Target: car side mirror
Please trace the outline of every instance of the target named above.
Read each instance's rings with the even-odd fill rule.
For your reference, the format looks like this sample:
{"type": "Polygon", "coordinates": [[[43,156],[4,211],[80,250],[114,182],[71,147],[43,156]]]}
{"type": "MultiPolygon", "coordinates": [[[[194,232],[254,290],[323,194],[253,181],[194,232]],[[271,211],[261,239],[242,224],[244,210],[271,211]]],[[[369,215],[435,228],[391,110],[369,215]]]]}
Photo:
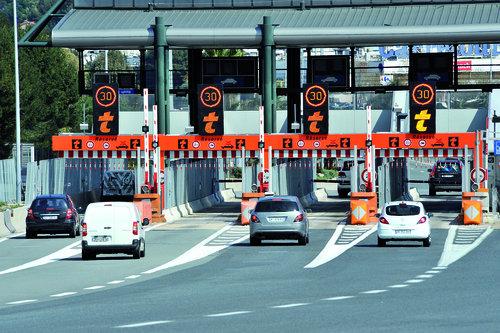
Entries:
{"type": "Polygon", "coordinates": [[[142,225],[145,226],[149,225],[150,222],[148,218],[144,218],[142,222],[142,225]]]}
{"type": "Polygon", "coordinates": [[[432,172],[432,169],[427,169],[428,172],[432,172]]]}
{"type": "Polygon", "coordinates": [[[433,217],[433,213],[427,213],[427,216],[430,217],[428,218],[433,217]]]}
{"type": "Polygon", "coordinates": [[[307,214],[308,213],[312,213],[312,209],[309,208],[305,210],[307,214]]]}
{"type": "Polygon", "coordinates": [[[380,218],[381,214],[380,213],[376,213],[375,216],[376,218],[380,218]]]}
{"type": "Polygon", "coordinates": [[[250,209],[252,210],[249,210],[249,213],[250,215],[254,213],[254,209],[250,209]]]}

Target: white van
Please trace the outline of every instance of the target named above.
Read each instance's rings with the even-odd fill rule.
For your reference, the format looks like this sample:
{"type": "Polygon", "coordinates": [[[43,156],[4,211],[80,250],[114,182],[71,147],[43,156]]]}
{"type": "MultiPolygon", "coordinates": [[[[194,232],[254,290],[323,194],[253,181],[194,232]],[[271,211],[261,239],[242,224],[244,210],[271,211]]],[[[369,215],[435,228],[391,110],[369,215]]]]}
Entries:
{"type": "Polygon", "coordinates": [[[82,225],[82,260],[95,259],[96,255],[100,253],[121,253],[132,254],[135,260],[145,256],[145,233],[143,226],[149,225],[149,220],[146,218],[142,220],[140,212],[134,204],[130,202],[104,202],[100,203],[92,203],[87,207],[82,225]]]}

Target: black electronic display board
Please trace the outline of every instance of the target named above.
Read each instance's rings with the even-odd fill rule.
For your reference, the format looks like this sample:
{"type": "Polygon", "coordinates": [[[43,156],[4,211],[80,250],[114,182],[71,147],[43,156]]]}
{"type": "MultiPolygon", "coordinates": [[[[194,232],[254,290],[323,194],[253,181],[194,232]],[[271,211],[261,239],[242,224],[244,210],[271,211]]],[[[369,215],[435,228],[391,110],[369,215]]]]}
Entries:
{"type": "Polygon", "coordinates": [[[310,84],[305,84],[303,92],[303,134],[328,134],[329,121],[328,116],[328,85],[310,84]]]}
{"type": "Polygon", "coordinates": [[[343,55],[336,55],[334,56],[311,56],[311,72],[310,74],[311,82],[318,84],[326,84],[328,87],[349,88],[349,56],[343,55]]]}
{"type": "Polygon", "coordinates": [[[223,103],[223,96],[222,87],[219,85],[198,85],[198,112],[199,134],[202,135],[224,135],[223,103]]]}
{"type": "Polygon", "coordinates": [[[410,87],[410,133],[419,134],[431,134],[436,133],[436,89],[434,84],[430,83],[414,83],[410,87]]]}
{"type": "Polygon", "coordinates": [[[93,84],[93,134],[98,135],[119,135],[119,101],[118,86],[115,84],[93,84]]]}
{"type": "Polygon", "coordinates": [[[412,82],[430,82],[434,83],[436,87],[442,89],[451,87],[453,83],[453,53],[447,52],[445,53],[415,53],[411,54],[410,58],[409,81],[412,82]]]}

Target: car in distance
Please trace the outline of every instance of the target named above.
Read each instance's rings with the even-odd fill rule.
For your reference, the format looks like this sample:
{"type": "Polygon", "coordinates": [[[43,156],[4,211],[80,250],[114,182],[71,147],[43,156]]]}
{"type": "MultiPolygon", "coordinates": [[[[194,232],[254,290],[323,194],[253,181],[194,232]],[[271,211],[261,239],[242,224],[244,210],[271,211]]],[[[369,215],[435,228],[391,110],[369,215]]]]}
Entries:
{"type": "MultiPolygon", "coordinates": [[[[347,198],[349,193],[351,190],[351,170],[354,165],[354,159],[344,160],[338,174],[338,185],[337,190],[340,198],[347,198]]],[[[358,160],[358,164],[364,164],[364,160],[358,160]]]]}
{"type": "Polygon", "coordinates": [[[146,241],[144,227],[150,223],[147,218],[141,219],[141,215],[135,204],[128,202],[103,202],[99,203],[92,203],[87,207],[82,225],[82,260],[95,259],[97,254],[104,253],[123,253],[133,255],[134,259],[138,259],[145,256],[146,241]]]}
{"type": "Polygon", "coordinates": [[[50,195],[40,195],[35,198],[29,207],[26,219],[26,238],[36,238],[38,234],[68,234],[73,238],[80,235],[80,220],[78,212],[70,196],[65,194],[52,194],[50,195]]]}
{"type": "Polygon", "coordinates": [[[462,191],[462,171],[463,163],[459,159],[453,158],[447,158],[438,160],[429,171],[429,196],[435,196],[437,191],[462,191]]]}
{"type": "Polygon", "coordinates": [[[382,209],[377,226],[378,246],[385,246],[388,241],[398,241],[402,240],[417,241],[422,241],[424,247],[429,247],[431,243],[431,237],[430,218],[432,214],[426,212],[421,202],[407,201],[393,201],[385,204],[382,209]]]}
{"type": "Polygon", "coordinates": [[[297,239],[300,245],[306,245],[309,241],[309,223],[307,215],[299,200],[296,196],[267,196],[259,199],[254,210],[252,210],[250,218],[250,244],[253,246],[260,245],[262,240],[273,239],[297,239]]]}

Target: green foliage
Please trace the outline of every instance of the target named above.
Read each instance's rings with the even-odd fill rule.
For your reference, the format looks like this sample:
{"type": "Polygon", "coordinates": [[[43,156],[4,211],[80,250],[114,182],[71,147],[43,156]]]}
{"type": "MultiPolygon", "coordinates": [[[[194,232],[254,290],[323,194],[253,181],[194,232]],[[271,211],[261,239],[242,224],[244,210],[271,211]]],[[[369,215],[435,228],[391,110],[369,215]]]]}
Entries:
{"type": "Polygon", "coordinates": [[[203,50],[203,56],[210,57],[241,57],[245,55],[244,51],[241,49],[207,49],[203,50]]]}
{"type": "MultiPolygon", "coordinates": [[[[26,20],[30,21],[34,21],[47,12],[50,7],[57,1],[55,0],[17,0],[17,8],[18,24],[26,20]]],[[[0,0],[0,11],[4,13],[8,17],[9,22],[13,22],[13,10],[12,6],[13,2],[12,0],[0,0]]]]}
{"type": "Polygon", "coordinates": [[[14,93],[15,89],[14,80],[14,60],[13,33],[6,18],[0,14],[0,101],[0,134],[0,159],[5,159],[9,157],[11,152],[12,146],[15,136],[15,97],[14,93]]]}
{"type": "Polygon", "coordinates": [[[333,169],[318,169],[317,172],[317,179],[320,180],[326,180],[333,179],[337,178],[338,174],[338,171],[333,169]]]}
{"type": "MultiPolygon", "coordinates": [[[[30,142],[35,143],[37,148],[49,149],[51,145],[51,136],[62,130],[67,131],[77,128],[81,118],[74,115],[82,113],[76,109],[80,99],[78,92],[77,74],[78,62],[77,57],[67,49],[45,48],[26,49],[22,48],[19,53],[20,83],[21,128],[22,142],[30,142]]],[[[0,116],[3,121],[0,124],[0,158],[8,158],[15,133],[15,109],[13,32],[6,18],[0,15],[0,93],[2,97],[0,101],[0,116]]]]}
{"type": "Polygon", "coordinates": [[[241,179],[242,175],[242,171],[241,167],[229,167],[228,170],[228,177],[231,178],[237,179],[241,179]]]}

